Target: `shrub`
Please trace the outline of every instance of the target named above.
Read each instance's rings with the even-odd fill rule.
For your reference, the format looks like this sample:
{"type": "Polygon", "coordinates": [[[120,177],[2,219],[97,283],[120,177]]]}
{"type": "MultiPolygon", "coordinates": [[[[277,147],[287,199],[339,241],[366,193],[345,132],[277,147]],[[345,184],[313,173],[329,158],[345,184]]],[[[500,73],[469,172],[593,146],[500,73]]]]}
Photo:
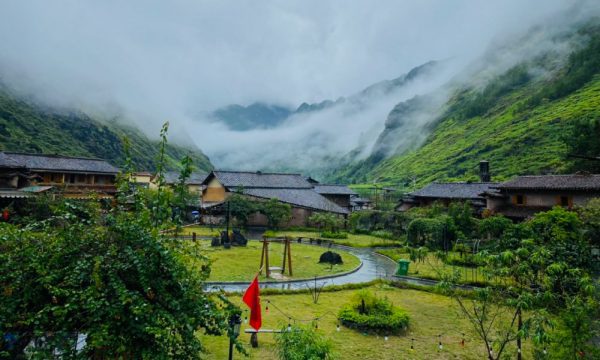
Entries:
{"type": "Polygon", "coordinates": [[[280,360],[330,360],[335,358],[332,352],[332,343],[322,335],[316,332],[312,327],[306,326],[293,325],[289,331],[284,328],[282,332],[275,335],[277,350],[277,355],[280,360]]]}
{"type": "Polygon", "coordinates": [[[382,230],[378,230],[377,231],[373,231],[370,235],[384,239],[393,240],[397,238],[389,231],[382,230]]]}
{"type": "Polygon", "coordinates": [[[263,233],[263,237],[265,237],[272,238],[277,237],[277,233],[276,232],[271,230],[268,230],[263,233]]]}
{"type": "Polygon", "coordinates": [[[321,233],[321,237],[332,239],[347,239],[348,237],[347,233],[339,233],[333,232],[325,231],[321,233]]]}
{"type": "Polygon", "coordinates": [[[326,251],[328,252],[325,252],[320,256],[319,263],[327,263],[335,265],[336,264],[343,264],[343,261],[340,254],[330,251],[326,251]]]}
{"type": "Polygon", "coordinates": [[[371,331],[377,333],[395,334],[401,332],[407,328],[409,324],[409,316],[403,309],[393,306],[387,298],[383,298],[377,297],[367,290],[360,290],[355,296],[352,303],[343,307],[338,314],[338,318],[344,326],[362,331],[371,331]]]}

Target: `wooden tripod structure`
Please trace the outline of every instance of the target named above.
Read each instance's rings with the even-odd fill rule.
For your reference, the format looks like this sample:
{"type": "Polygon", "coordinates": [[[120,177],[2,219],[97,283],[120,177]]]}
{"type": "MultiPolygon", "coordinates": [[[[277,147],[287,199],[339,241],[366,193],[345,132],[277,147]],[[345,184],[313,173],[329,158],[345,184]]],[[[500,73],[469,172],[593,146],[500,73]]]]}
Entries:
{"type": "Polygon", "coordinates": [[[260,269],[259,273],[262,275],[263,268],[265,269],[267,278],[270,277],[271,271],[274,270],[275,271],[280,270],[282,275],[285,274],[286,268],[286,261],[289,275],[292,276],[293,272],[292,271],[291,244],[291,240],[289,237],[279,238],[270,238],[264,237],[261,241],[263,244],[260,265],[260,269]],[[272,242],[283,243],[284,245],[283,259],[281,267],[270,267],[269,260],[269,243],[272,242]]]}

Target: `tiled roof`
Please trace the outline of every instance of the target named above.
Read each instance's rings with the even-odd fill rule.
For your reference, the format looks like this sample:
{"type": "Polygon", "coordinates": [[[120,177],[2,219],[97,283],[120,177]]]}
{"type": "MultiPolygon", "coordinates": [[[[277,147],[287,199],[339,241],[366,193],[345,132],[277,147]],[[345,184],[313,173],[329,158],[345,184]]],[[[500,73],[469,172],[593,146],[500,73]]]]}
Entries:
{"type": "Polygon", "coordinates": [[[314,190],[318,193],[320,194],[337,195],[355,195],[357,194],[345,185],[318,184],[314,186],[314,190]]]}
{"type": "Polygon", "coordinates": [[[120,170],[104,160],[98,159],[75,157],[71,157],[56,155],[30,154],[13,153],[5,152],[4,155],[13,166],[24,167],[34,171],[62,171],[71,172],[94,173],[117,174],[120,170]]]}
{"type": "Polygon", "coordinates": [[[24,166],[13,159],[8,155],[3,152],[0,152],[0,167],[13,168],[24,168],[24,166]]]}
{"type": "Polygon", "coordinates": [[[262,198],[275,198],[282,202],[303,207],[342,214],[348,214],[347,210],[328,200],[324,197],[316,192],[312,189],[302,189],[262,188],[244,188],[244,194],[262,198]]]}
{"type": "MultiPolygon", "coordinates": [[[[207,173],[201,172],[193,172],[187,180],[185,184],[192,185],[201,185],[208,175],[207,173]]],[[[164,174],[166,184],[176,184],[179,179],[180,172],[174,171],[169,171],[164,174]]]]}
{"type": "Polygon", "coordinates": [[[312,185],[300,174],[269,173],[254,172],[217,171],[212,172],[223,185],[231,190],[239,187],[246,188],[275,188],[298,189],[312,189],[312,185]]]}
{"type": "Polygon", "coordinates": [[[506,182],[497,185],[496,188],[504,190],[582,190],[600,190],[600,175],[584,174],[575,174],[571,175],[555,175],[533,176],[520,176],[506,182]]]}
{"type": "Polygon", "coordinates": [[[434,182],[417,191],[410,193],[409,196],[433,198],[456,199],[476,199],[481,198],[480,194],[487,191],[492,187],[497,185],[497,183],[468,183],[464,182],[450,183],[438,183],[434,182]]]}

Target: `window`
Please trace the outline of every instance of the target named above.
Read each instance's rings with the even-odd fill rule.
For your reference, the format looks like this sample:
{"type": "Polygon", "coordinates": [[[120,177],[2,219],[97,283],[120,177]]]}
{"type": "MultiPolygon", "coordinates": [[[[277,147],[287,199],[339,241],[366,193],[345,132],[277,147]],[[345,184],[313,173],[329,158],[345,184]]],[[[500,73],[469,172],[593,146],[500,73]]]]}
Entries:
{"type": "Polygon", "coordinates": [[[525,205],[526,203],[526,199],[525,195],[519,194],[515,195],[514,196],[514,203],[517,205],[525,205]]]}
{"type": "Polygon", "coordinates": [[[572,205],[572,198],[569,196],[560,196],[557,202],[560,206],[567,207],[571,207],[572,205]]]}

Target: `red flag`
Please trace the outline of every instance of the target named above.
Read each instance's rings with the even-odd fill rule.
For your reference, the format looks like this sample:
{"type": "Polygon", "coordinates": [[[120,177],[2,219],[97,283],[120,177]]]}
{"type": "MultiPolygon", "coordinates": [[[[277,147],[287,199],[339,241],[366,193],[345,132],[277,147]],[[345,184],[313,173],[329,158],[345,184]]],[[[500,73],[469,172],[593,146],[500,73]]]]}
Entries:
{"type": "Polygon", "coordinates": [[[258,275],[257,275],[247,289],[243,297],[243,300],[247,305],[250,309],[250,320],[249,322],[250,326],[256,330],[259,330],[262,324],[261,311],[260,301],[259,296],[259,292],[258,275]]]}

